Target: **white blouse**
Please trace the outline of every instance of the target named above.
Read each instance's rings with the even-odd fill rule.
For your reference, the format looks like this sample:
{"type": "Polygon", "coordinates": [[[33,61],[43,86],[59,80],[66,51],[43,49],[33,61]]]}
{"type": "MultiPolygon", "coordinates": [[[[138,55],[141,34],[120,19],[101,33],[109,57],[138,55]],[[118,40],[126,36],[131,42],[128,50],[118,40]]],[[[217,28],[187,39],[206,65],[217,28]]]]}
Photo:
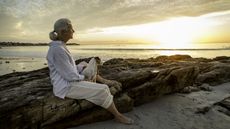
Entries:
{"type": "Polygon", "coordinates": [[[51,82],[53,86],[53,91],[55,96],[59,97],[64,99],[67,93],[70,88],[69,86],[70,86],[69,82],[75,81],[79,81],[84,80],[84,75],[80,75],[71,54],[66,47],[65,43],[62,41],[53,41],[49,43],[49,49],[46,58],[48,62],[48,66],[50,71],[50,76],[51,82]]]}

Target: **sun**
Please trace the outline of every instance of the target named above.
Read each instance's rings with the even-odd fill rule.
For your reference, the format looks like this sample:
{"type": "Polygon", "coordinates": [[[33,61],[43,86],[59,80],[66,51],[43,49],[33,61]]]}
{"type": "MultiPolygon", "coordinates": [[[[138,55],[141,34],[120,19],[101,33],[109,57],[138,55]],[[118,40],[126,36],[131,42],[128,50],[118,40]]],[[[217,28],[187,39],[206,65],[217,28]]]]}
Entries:
{"type": "Polygon", "coordinates": [[[158,23],[159,24],[154,25],[153,29],[154,29],[153,33],[152,40],[156,41],[159,43],[159,47],[162,48],[176,49],[189,48],[192,46],[192,42],[201,35],[207,30],[208,21],[207,20],[189,17],[181,17],[183,18],[179,18],[173,19],[158,23]]]}
{"type": "Polygon", "coordinates": [[[102,39],[106,37],[108,39],[117,39],[118,36],[119,38],[120,39],[126,40],[140,41],[144,41],[151,42],[156,48],[171,49],[181,49],[192,48],[193,44],[192,43],[198,39],[203,36],[204,37],[206,33],[210,30],[207,29],[212,25],[212,22],[202,17],[177,17],[179,18],[174,18],[159,22],[155,22],[144,24],[135,25],[127,26],[111,27],[105,28],[95,31],[96,30],[91,30],[91,35],[92,33],[95,38],[101,38],[102,39]],[[155,45],[158,44],[157,46],[155,45]]]}
{"type": "Polygon", "coordinates": [[[180,21],[167,21],[169,22],[165,22],[161,23],[158,28],[157,27],[155,31],[154,40],[155,40],[160,43],[160,46],[158,47],[165,48],[185,48],[189,46],[189,43],[191,43],[193,38],[192,34],[193,30],[187,24],[186,26],[186,22],[180,21]]]}

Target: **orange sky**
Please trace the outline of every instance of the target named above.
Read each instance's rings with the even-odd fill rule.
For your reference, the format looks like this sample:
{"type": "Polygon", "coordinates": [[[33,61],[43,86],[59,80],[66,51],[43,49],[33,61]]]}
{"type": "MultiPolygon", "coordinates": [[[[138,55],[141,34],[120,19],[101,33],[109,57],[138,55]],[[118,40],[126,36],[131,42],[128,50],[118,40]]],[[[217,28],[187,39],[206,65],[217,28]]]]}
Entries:
{"type": "Polygon", "coordinates": [[[176,44],[181,47],[192,42],[209,43],[230,42],[230,0],[187,0],[189,1],[179,0],[175,1],[169,0],[165,0],[161,1],[157,0],[129,0],[123,1],[105,0],[68,0],[70,1],[60,0],[55,1],[51,0],[39,0],[35,1],[27,0],[16,0],[6,1],[0,0],[0,41],[36,42],[49,42],[48,34],[53,28],[53,23],[59,18],[66,17],[70,19],[76,31],[75,38],[69,42],[86,43],[139,43],[150,43],[168,46],[170,42],[178,43],[176,44]]]}

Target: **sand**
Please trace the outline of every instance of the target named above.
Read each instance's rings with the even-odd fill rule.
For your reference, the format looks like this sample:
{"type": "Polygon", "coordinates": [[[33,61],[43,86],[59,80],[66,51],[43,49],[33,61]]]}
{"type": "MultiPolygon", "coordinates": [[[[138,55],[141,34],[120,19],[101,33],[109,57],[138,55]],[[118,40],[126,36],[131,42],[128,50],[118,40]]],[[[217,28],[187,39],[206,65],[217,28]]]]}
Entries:
{"type": "Polygon", "coordinates": [[[135,124],[131,125],[125,125],[118,123],[113,120],[104,121],[76,127],[69,129],[230,129],[230,117],[218,111],[218,106],[214,106],[213,104],[222,100],[230,95],[230,83],[225,83],[214,87],[210,87],[214,90],[210,91],[202,91],[194,92],[187,94],[176,93],[174,94],[163,96],[151,102],[134,108],[132,112],[125,113],[125,115],[130,117],[135,120],[135,124]],[[200,113],[196,113],[198,109],[204,107],[210,107],[210,110],[204,114],[200,113]]]}
{"type": "Polygon", "coordinates": [[[46,59],[44,58],[35,58],[19,57],[15,57],[1,58],[0,56],[0,75],[3,75],[8,74],[14,72],[25,72],[35,70],[42,68],[47,67],[46,59]]]}

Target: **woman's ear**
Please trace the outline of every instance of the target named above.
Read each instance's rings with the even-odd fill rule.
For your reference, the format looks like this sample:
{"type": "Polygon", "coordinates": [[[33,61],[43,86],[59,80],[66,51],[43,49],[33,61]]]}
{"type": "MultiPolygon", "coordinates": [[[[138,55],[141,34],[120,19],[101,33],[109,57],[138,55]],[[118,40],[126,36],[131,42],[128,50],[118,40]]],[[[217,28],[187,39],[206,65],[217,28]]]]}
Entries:
{"type": "Polygon", "coordinates": [[[60,33],[62,35],[66,33],[66,31],[65,30],[61,30],[60,33]]]}

